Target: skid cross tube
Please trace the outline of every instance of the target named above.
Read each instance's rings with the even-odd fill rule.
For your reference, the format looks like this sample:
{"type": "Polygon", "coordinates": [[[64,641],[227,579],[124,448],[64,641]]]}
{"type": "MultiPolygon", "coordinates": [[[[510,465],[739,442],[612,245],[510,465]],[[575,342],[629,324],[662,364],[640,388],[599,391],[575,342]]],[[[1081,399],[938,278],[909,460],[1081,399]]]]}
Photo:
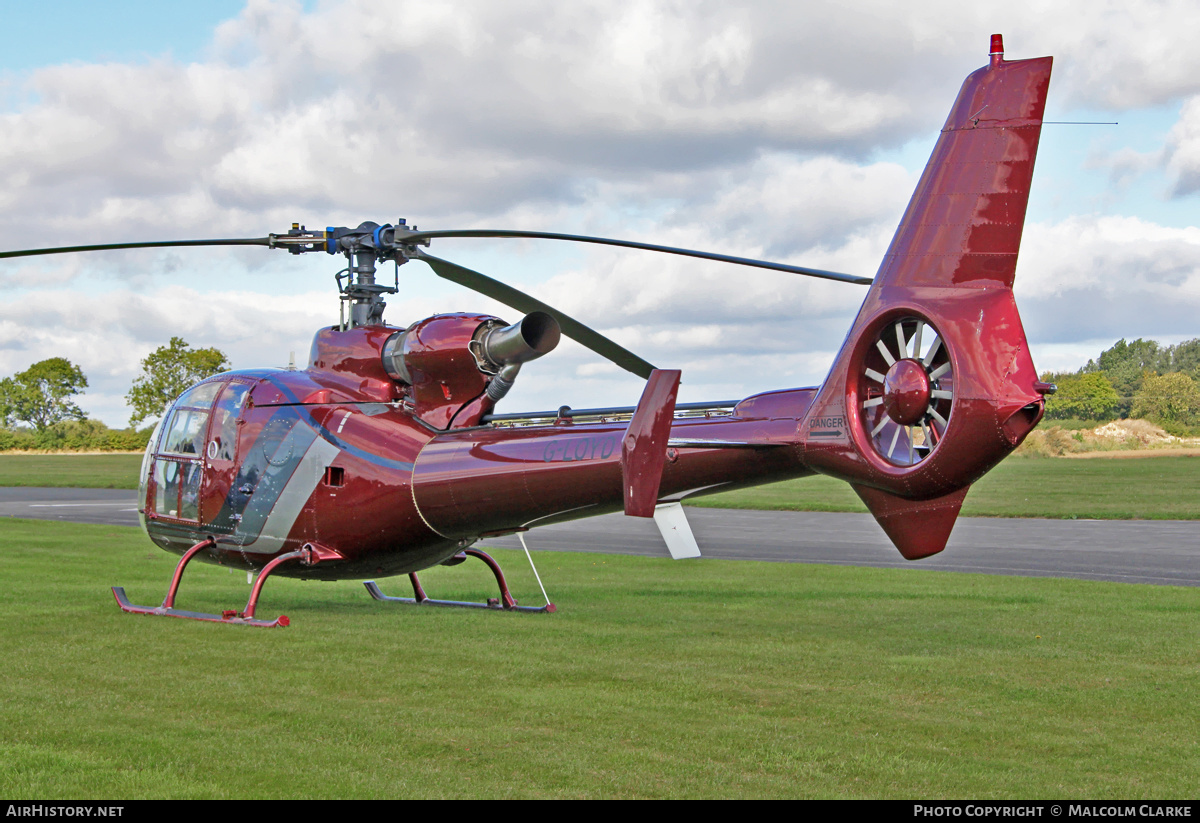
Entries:
{"type": "Polygon", "coordinates": [[[467,549],[451,558],[456,561],[445,565],[456,565],[471,556],[482,560],[493,572],[501,593],[501,598],[489,598],[486,603],[463,601],[435,600],[426,595],[415,572],[408,575],[414,591],[414,598],[403,598],[384,595],[374,581],[364,581],[364,586],[375,600],[416,605],[449,606],[471,608],[481,608],[510,611],[550,613],[557,611],[554,603],[548,603],[543,607],[520,606],[512,596],[499,564],[485,552],[475,549],[467,549]]]}
{"type": "Polygon", "coordinates": [[[300,549],[280,555],[267,563],[256,579],[244,611],[225,610],[220,615],[176,609],[174,605],[178,589],[184,570],[189,562],[201,551],[216,545],[215,541],[209,538],[191,547],[181,558],[176,568],[167,594],[161,606],[157,607],[139,606],[130,603],[123,587],[112,587],[113,595],[122,611],[129,613],[156,616],[164,616],[212,622],[263,627],[287,627],[291,622],[285,614],[273,620],[254,619],[257,602],[267,577],[283,563],[298,560],[305,565],[312,565],[319,561],[319,553],[307,545],[300,549]]]}

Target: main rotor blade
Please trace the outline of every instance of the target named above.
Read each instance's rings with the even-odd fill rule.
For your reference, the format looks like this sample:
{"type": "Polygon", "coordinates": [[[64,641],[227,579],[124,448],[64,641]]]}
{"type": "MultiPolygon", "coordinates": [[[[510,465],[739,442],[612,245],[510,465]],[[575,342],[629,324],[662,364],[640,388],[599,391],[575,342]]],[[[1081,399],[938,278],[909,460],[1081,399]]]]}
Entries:
{"type": "Polygon", "coordinates": [[[563,240],[640,249],[693,257],[792,273],[861,285],[870,285],[873,281],[869,278],[817,269],[746,258],[632,241],[587,236],[531,231],[501,230],[476,230],[424,231],[401,235],[397,233],[397,243],[418,242],[425,239],[454,237],[475,238],[521,238],[563,240]]]}
{"type": "Polygon", "coordinates": [[[562,333],[624,369],[644,379],[648,379],[654,366],[613,341],[558,310],[523,292],[480,273],[419,251],[414,257],[427,263],[438,276],[478,292],[525,314],[535,311],[541,311],[553,316],[560,326],[562,333]]]}
{"type": "Polygon", "coordinates": [[[214,246],[269,246],[271,242],[270,238],[256,238],[194,240],[141,242],[32,249],[0,252],[0,258],[10,258],[91,251],[147,248],[214,246]]]}

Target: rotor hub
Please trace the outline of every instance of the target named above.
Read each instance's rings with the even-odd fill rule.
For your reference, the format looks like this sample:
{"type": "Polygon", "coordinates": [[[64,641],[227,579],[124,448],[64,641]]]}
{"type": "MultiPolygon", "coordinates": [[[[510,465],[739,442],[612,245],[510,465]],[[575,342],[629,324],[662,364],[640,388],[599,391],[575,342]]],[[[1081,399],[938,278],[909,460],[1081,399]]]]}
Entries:
{"type": "Polygon", "coordinates": [[[924,416],[930,403],[932,387],[928,372],[919,361],[907,358],[896,361],[888,370],[885,376],[883,387],[883,405],[889,417],[899,425],[914,425],[920,422],[924,416]]]}

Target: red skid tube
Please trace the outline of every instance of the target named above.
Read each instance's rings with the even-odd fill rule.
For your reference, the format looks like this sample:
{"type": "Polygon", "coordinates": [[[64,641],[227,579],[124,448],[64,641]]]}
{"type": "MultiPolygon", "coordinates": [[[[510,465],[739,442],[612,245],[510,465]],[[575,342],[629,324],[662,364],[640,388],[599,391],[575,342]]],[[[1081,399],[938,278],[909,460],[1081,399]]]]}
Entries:
{"type": "Polygon", "coordinates": [[[274,570],[284,563],[299,560],[302,564],[311,566],[320,561],[323,551],[308,544],[298,550],[280,555],[267,563],[256,579],[245,609],[240,612],[228,610],[218,615],[184,610],[173,608],[184,570],[190,561],[201,551],[216,544],[210,537],[194,545],[182,556],[176,568],[167,594],[161,606],[156,607],[140,606],[130,603],[123,587],[112,587],[113,595],[123,612],[155,616],[164,616],[213,622],[262,627],[287,627],[291,622],[285,614],[273,620],[254,619],[254,613],[265,581],[274,570]]]}
{"type": "Polygon", "coordinates": [[[364,581],[364,585],[373,598],[379,601],[396,602],[419,605],[451,606],[473,608],[484,608],[511,611],[553,613],[557,610],[555,604],[549,603],[541,607],[519,606],[511,594],[501,569],[497,562],[485,552],[475,549],[467,549],[455,556],[456,564],[471,555],[485,562],[493,573],[500,589],[501,598],[491,598],[485,603],[461,601],[436,600],[427,597],[416,574],[411,572],[409,576],[414,592],[414,598],[403,598],[384,595],[374,581],[364,581]]]}

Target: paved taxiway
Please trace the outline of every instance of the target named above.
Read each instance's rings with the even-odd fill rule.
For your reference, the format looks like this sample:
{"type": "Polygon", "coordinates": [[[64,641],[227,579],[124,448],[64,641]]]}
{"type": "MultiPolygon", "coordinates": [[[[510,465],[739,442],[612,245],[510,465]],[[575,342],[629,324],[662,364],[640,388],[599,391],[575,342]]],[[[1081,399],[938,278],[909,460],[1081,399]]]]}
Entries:
{"type": "MultiPolygon", "coordinates": [[[[1051,576],[1135,583],[1200,586],[1200,521],[1087,521],[963,518],[957,523],[945,553],[912,563],[903,560],[868,514],[773,512],[688,508],[688,517],[704,557],[714,558],[815,563],[1032,576],[1051,576]]],[[[136,493],[126,489],[0,488],[0,516],[7,516],[129,526],[137,526],[136,493]]],[[[536,528],[526,538],[531,550],[590,551],[667,557],[666,549],[652,521],[617,514],[536,528]]],[[[520,548],[516,536],[484,540],[485,545],[520,548]]]]}

